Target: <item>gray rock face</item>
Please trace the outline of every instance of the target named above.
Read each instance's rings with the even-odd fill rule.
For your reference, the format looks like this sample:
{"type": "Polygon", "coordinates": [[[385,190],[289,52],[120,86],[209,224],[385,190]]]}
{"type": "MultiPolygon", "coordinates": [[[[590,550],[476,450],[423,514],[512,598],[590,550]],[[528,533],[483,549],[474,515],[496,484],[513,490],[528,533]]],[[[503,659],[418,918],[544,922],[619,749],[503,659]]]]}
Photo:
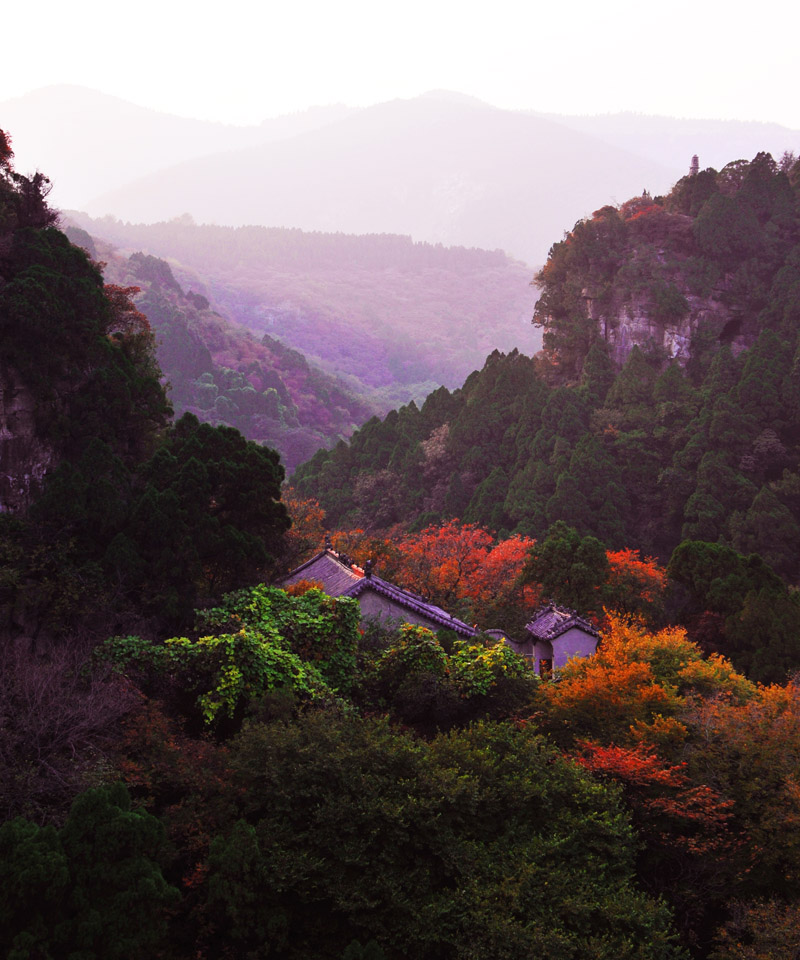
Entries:
{"type": "Polygon", "coordinates": [[[617,369],[621,369],[635,345],[649,354],[662,355],[665,363],[673,359],[684,366],[691,357],[691,349],[694,336],[701,327],[721,343],[727,343],[736,354],[750,345],[752,338],[739,331],[741,324],[728,307],[712,297],[701,297],[684,292],[690,309],[679,320],[665,321],[655,318],[652,305],[646,296],[632,294],[625,298],[616,298],[611,308],[601,308],[598,301],[585,293],[584,298],[588,317],[596,321],[601,335],[608,345],[610,355],[617,369]]]}
{"type": "Polygon", "coordinates": [[[39,438],[36,428],[36,404],[33,394],[21,381],[15,371],[4,365],[0,365],[0,512],[25,512],[41,486],[45,476],[55,463],[56,457],[54,449],[39,438]]]}

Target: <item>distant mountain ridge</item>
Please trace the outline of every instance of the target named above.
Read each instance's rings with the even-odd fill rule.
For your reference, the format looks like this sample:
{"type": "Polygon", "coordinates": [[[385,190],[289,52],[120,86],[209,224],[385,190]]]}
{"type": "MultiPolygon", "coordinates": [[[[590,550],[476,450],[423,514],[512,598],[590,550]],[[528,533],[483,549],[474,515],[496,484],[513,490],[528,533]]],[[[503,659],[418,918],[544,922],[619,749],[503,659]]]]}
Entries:
{"type": "Polygon", "coordinates": [[[108,213],[136,222],[168,219],[189,212],[198,220],[224,224],[257,224],[349,233],[401,233],[419,240],[503,250],[536,266],[543,264],[551,242],[603,203],[615,203],[648,187],[663,193],[686,171],[692,154],[699,154],[703,165],[720,166],[731,157],[751,157],[764,148],[778,156],[786,149],[800,149],[800,133],[772,124],[680,119],[623,114],[589,117],[501,110],[462,94],[437,90],[409,100],[398,100],[359,109],[336,105],[266,120],[259,126],[239,127],[169,116],[79,87],[49,87],[0,104],[0,122],[15,138],[19,168],[42,166],[54,180],[53,202],[103,216],[108,213]],[[82,150],[72,149],[78,136],[82,150]]]}
{"type": "Polygon", "coordinates": [[[192,119],[163,113],[76,84],[46,87],[0,103],[0,127],[13,135],[17,167],[23,170],[40,168],[47,171],[54,184],[52,200],[60,206],[82,206],[98,193],[118,188],[143,174],[213,152],[237,149],[255,143],[286,137],[345,117],[351,110],[343,105],[310,108],[304,112],[266,120],[258,126],[240,126],[192,119]]]}
{"type": "Polygon", "coordinates": [[[407,234],[420,241],[501,250],[530,263],[543,262],[551,239],[595,206],[599,182],[610,200],[652,182],[667,188],[676,177],[674,171],[549,120],[498,109],[482,104],[423,97],[371,106],[338,122],[287,139],[193,159],[148,176],[92,200],[86,208],[94,215],[111,214],[137,222],[169,219],[188,211],[197,221],[229,225],[260,224],[329,232],[407,234]]]}

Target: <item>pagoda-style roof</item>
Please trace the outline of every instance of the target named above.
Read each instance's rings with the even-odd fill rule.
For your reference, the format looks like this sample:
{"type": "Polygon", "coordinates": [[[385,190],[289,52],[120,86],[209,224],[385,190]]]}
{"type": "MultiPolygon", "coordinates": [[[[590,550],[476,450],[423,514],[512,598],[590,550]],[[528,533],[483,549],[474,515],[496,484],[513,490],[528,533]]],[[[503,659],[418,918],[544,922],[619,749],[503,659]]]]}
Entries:
{"type": "Polygon", "coordinates": [[[559,606],[551,602],[539,609],[531,621],[526,624],[526,628],[536,639],[541,640],[553,641],[574,627],[590,635],[595,637],[599,636],[598,632],[588,621],[581,617],[573,610],[559,606]]]}

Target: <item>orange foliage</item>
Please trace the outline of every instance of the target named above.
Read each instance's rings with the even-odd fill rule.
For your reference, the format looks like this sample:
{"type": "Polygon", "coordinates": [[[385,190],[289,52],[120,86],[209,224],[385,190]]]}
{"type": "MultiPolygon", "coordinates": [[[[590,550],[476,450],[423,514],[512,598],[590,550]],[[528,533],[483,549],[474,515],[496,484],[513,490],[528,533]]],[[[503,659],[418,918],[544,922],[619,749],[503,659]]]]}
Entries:
{"type": "MultiPolygon", "coordinates": [[[[674,717],[682,711],[689,693],[725,694],[741,703],[754,695],[755,687],[739,674],[721,656],[703,660],[700,649],[688,639],[683,628],[671,627],[655,632],[648,631],[641,622],[607,612],[607,623],[596,655],[590,658],[574,659],[562,670],[559,683],[544,686],[543,696],[547,719],[567,739],[585,737],[606,742],[647,741],[646,727],[662,724],[664,717],[674,717]]],[[[656,730],[653,738],[657,743],[665,732],[656,730]]],[[[670,727],[669,735],[675,738],[678,731],[670,727]]]]}
{"type": "Polygon", "coordinates": [[[662,609],[667,583],[666,570],[652,558],[641,559],[638,551],[627,549],[617,551],[608,551],[609,572],[604,589],[607,605],[621,613],[640,613],[648,615],[655,615],[662,609]]]}
{"type": "Polygon", "coordinates": [[[321,549],[323,545],[325,532],[324,524],[325,512],[316,499],[301,499],[292,487],[286,487],[282,493],[282,501],[288,512],[292,524],[285,536],[286,565],[291,568],[303,563],[321,549]]]}
{"type": "Polygon", "coordinates": [[[324,590],[324,586],[320,581],[312,579],[302,579],[284,588],[287,594],[294,597],[301,596],[313,589],[324,590]]]}
{"type": "Polygon", "coordinates": [[[341,554],[349,556],[352,560],[363,568],[367,560],[372,560],[375,573],[388,579],[395,579],[398,553],[396,544],[390,533],[388,537],[381,537],[368,533],[360,528],[346,531],[334,531],[331,535],[331,541],[333,548],[341,554]]]}
{"type": "Polygon", "coordinates": [[[543,692],[550,721],[567,733],[595,736],[604,739],[627,739],[632,725],[637,721],[650,724],[656,716],[673,713],[678,706],[673,692],[658,683],[649,664],[642,662],[627,662],[596,656],[592,658],[571,661],[564,670],[558,683],[546,685],[543,692]]]}
{"type": "Polygon", "coordinates": [[[538,592],[532,584],[522,588],[517,582],[529,549],[534,542],[527,537],[515,536],[496,544],[491,534],[476,524],[464,524],[452,519],[444,525],[427,527],[419,533],[407,535],[397,542],[396,576],[400,583],[429,597],[435,602],[445,606],[463,607],[469,617],[485,626],[491,626],[485,619],[504,606],[515,605],[531,612],[538,601],[538,592]]]}

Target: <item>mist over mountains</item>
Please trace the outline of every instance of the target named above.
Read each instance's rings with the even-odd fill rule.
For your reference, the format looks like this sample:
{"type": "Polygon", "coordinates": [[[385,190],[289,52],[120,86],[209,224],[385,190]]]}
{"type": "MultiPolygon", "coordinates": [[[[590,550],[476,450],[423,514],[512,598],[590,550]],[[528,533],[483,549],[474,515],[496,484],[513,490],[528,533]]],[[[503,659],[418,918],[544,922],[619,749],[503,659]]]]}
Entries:
{"type": "Polygon", "coordinates": [[[138,223],[167,220],[188,212],[199,222],[233,225],[256,224],[332,232],[405,234],[422,241],[502,250],[533,265],[544,263],[550,244],[581,218],[604,203],[617,203],[648,188],[653,194],[665,191],[687,170],[692,153],[700,154],[702,165],[723,165],[733,156],[751,157],[764,148],[779,156],[784,149],[800,148],[800,134],[774,124],[689,120],[623,114],[594,117],[574,117],[502,110],[465,96],[439,91],[408,100],[396,100],[357,110],[341,106],[320,107],[246,128],[173,117],[78,87],[50,87],[0,105],[0,121],[13,135],[20,169],[37,164],[55,181],[55,203],[138,223]]]}
{"type": "Polygon", "coordinates": [[[331,374],[346,378],[351,390],[383,413],[413,398],[420,402],[437,386],[457,387],[494,349],[537,351],[541,345],[541,332],[530,324],[535,299],[530,268],[500,252],[413,243],[408,236],[386,234],[361,236],[251,226],[237,228],[194,224],[183,219],[149,225],[130,224],[69,212],[70,221],[131,254],[139,250],[168,260],[181,284],[209,297],[226,315],[259,336],[276,337],[331,374]]]}
{"type": "Polygon", "coordinates": [[[53,181],[52,200],[62,207],[82,207],[94,196],[120,187],[144,174],[208,153],[237,149],[257,143],[291,136],[346,116],[352,110],[342,105],[312,107],[303,112],[266,120],[258,126],[239,126],[192,119],[159,112],[76,84],[45,87],[0,103],[1,127],[13,136],[17,168],[21,170],[43,169],[53,181]]]}

